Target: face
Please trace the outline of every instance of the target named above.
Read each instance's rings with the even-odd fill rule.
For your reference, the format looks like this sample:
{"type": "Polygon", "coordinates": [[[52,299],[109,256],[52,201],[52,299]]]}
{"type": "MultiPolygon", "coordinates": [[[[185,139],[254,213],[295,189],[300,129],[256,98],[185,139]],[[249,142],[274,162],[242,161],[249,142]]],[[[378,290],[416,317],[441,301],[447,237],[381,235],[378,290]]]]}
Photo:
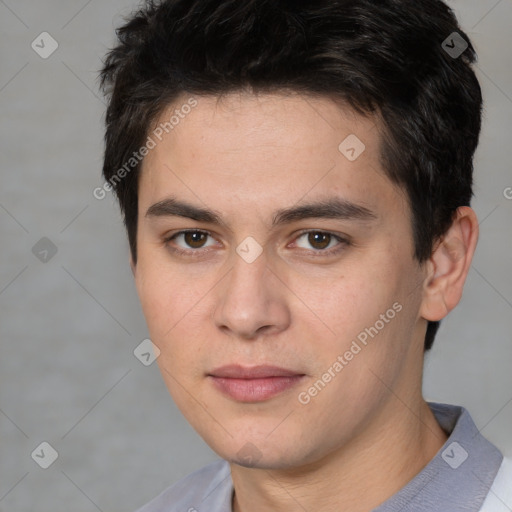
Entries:
{"type": "Polygon", "coordinates": [[[404,193],[386,178],[379,161],[380,130],[376,121],[358,115],[330,100],[295,95],[234,93],[224,97],[184,97],[163,114],[159,123],[168,121],[174,111],[187,112],[167,133],[152,136],[156,143],[144,160],[139,186],[138,259],[134,269],[136,284],[153,343],[161,350],[158,363],[170,393],[187,420],[220,456],[238,464],[270,468],[290,468],[320,460],[393,418],[390,389],[406,399],[420,392],[422,353],[425,322],[420,316],[424,271],[414,259],[410,212],[404,193]]]}

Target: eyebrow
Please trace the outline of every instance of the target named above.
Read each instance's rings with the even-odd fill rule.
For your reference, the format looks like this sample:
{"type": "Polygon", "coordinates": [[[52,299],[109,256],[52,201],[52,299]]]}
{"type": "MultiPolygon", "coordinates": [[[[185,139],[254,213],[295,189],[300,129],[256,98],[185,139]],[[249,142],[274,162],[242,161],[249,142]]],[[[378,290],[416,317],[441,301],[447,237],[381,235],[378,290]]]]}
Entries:
{"type": "MultiPolygon", "coordinates": [[[[318,218],[345,220],[370,221],[379,218],[374,212],[363,206],[338,197],[334,197],[278,210],[274,214],[272,220],[272,227],[287,224],[305,219],[318,218]]],[[[186,202],[170,197],[156,203],[149,207],[145,215],[147,217],[156,217],[177,216],[191,219],[195,221],[221,225],[225,225],[220,214],[214,210],[196,206],[186,202]]]]}

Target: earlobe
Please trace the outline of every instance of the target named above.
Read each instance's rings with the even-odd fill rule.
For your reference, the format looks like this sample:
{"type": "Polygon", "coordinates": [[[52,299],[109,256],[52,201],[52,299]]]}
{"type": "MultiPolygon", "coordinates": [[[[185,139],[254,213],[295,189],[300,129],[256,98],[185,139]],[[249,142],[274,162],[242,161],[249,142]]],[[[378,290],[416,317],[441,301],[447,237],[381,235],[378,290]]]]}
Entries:
{"type": "Polygon", "coordinates": [[[424,282],[424,291],[420,315],[428,321],[437,321],[442,319],[459,303],[478,239],[478,221],[475,213],[470,207],[459,207],[453,222],[449,229],[437,243],[427,264],[427,276],[424,282]]]}

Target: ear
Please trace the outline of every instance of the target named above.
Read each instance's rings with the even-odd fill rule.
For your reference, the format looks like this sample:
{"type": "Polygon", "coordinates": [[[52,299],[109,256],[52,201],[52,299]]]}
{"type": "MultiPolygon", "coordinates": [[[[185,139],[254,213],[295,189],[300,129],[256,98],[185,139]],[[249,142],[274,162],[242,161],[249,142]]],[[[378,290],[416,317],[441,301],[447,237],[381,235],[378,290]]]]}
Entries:
{"type": "Polygon", "coordinates": [[[431,256],[427,263],[427,276],[424,282],[422,303],[420,309],[420,315],[425,319],[431,321],[438,321],[445,317],[459,302],[462,295],[464,284],[471,265],[472,259],[477,245],[479,229],[478,222],[475,212],[469,207],[464,206],[457,209],[456,215],[450,228],[441,238],[435,246],[431,256]]]}

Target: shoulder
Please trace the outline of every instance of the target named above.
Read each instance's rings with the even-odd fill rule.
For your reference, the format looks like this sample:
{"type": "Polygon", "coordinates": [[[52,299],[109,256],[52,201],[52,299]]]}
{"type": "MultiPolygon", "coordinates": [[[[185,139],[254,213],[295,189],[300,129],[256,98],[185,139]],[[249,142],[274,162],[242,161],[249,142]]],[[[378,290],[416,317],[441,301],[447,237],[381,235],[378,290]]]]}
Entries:
{"type": "Polygon", "coordinates": [[[480,511],[481,512],[510,512],[512,509],[512,459],[505,457],[496,476],[488,495],[480,511]]]}
{"type": "Polygon", "coordinates": [[[219,460],[200,469],[183,478],[165,490],[161,494],[144,506],[135,512],[194,512],[205,507],[212,512],[231,512],[231,503],[232,483],[229,464],[223,460],[219,460]]]}

